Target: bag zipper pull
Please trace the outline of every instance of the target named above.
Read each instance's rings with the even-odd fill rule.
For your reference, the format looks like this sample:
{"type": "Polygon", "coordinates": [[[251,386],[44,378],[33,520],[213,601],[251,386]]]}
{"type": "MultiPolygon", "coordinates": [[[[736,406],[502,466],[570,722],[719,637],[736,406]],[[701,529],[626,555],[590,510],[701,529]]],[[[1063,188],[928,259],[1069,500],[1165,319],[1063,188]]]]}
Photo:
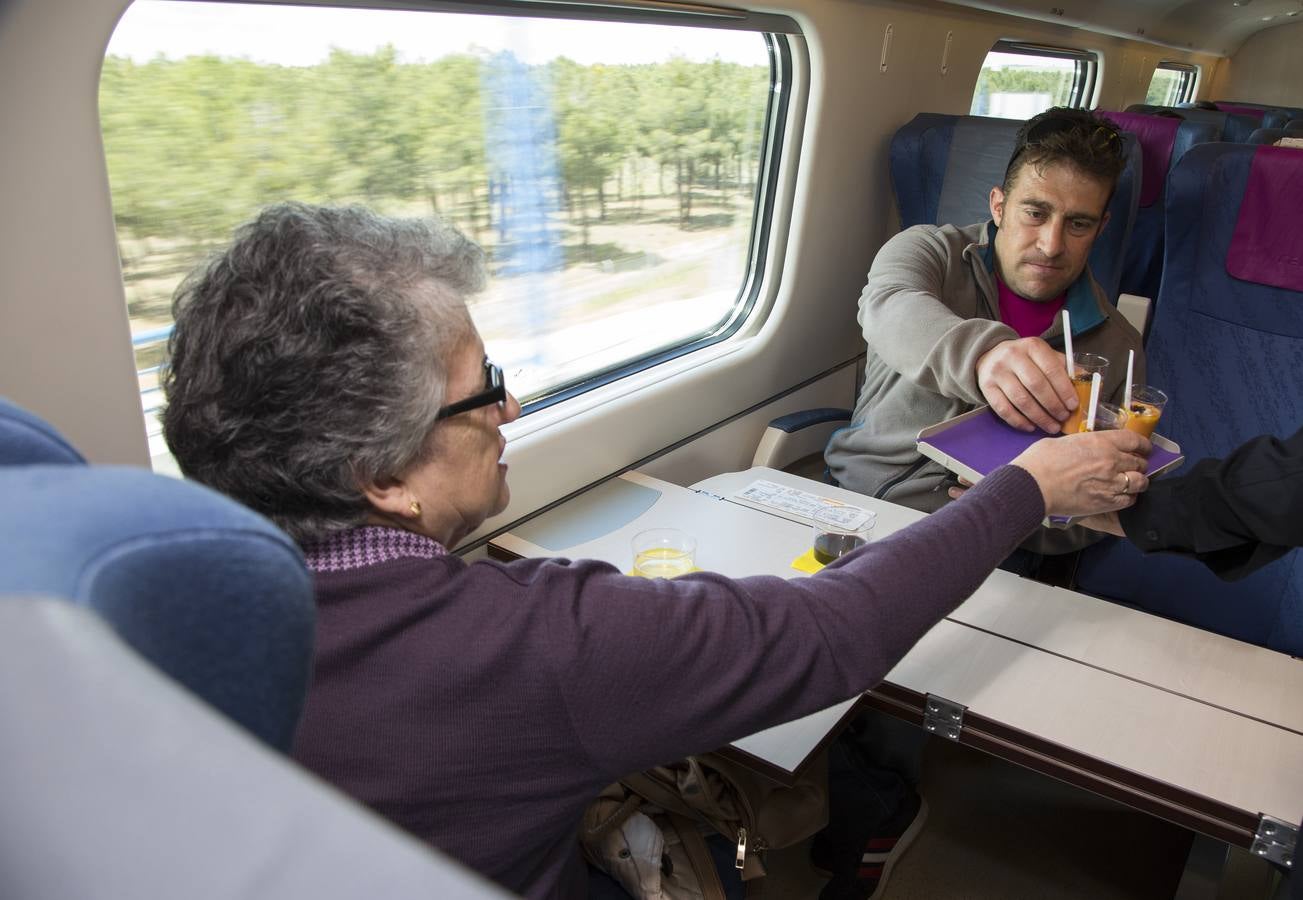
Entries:
{"type": "Polygon", "coordinates": [[[745,827],[739,827],[737,835],[735,866],[738,870],[744,869],[746,857],[748,835],[745,827]]]}

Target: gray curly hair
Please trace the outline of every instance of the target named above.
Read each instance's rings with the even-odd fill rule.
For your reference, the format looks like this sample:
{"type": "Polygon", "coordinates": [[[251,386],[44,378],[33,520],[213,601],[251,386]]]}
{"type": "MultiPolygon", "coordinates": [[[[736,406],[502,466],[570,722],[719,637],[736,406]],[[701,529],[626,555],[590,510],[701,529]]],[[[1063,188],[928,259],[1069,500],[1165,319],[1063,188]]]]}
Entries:
{"type": "Polygon", "coordinates": [[[363,522],[369,508],[361,486],[403,472],[427,455],[428,437],[445,394],[448,355],[474,330],[464,300],[486,283],[483,250],[450,225],[433,219],[387,219],[360,207],[333,208],[286,202],[269,208],[236,231],[232,245],[182,281],[173,299],[174,325],[163,384],[168,403],[162,417],[164,437],[184,474],[238,500],[272,519],[302,545],[363,522]]]}

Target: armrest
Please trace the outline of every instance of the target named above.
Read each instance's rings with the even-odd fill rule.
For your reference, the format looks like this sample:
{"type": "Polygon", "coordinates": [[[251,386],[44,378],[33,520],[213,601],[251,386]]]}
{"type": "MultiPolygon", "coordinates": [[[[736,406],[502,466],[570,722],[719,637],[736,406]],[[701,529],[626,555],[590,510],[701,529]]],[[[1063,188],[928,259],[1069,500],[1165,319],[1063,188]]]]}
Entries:
{"type": "Polygon", "coordinates": [[[1152,307],[1152,302],[1150,298],[1123,293],[1118,296],[1117,309],[1139,333],[1142,337],[1146,336],[1146,331],[1152,307]]]}
{"type": "Polygon", "coordinates": [[[752,461],[752,466],[762,466],[777,469],[782,469],[807,456],[822,452],[833,433],[850,422],[850,411],[842,408],[819,408],[800,411],[779,417],[771,421],[762,436],[752,461]]]}

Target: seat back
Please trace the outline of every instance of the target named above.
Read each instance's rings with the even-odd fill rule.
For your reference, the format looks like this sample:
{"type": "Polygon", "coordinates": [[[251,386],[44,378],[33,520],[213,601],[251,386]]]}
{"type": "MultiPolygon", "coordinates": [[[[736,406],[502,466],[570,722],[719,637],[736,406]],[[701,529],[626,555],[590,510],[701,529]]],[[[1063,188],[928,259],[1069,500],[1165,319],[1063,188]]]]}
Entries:
{"type": "Polygon", "coordinates": [[[1247,143],[1252,144],[1265,144],[1270,145],[1283,138],[1292,136],[1298,136],[1298,132],[1290,132],[1282,128],[1260,128],[1253,131],[1247,143]]]}
{"type": "Polygon", "coordinates": [[[1236,143],[1248,142],[1248,136],[1261,127],[1261,116],[1247,116],[1215,109],[1202,109],[1195,107],[1159,107],[1146,103],[1132,103],[1127,111],[1153,114],[1163,109],[1176,113],[1188,122],[1200,122],[1205,125],[1213,125],[1217,130],[1217,141],[1228,141],[1236,143]]]}
{"type": "MultiPolygon", "coordinates": [[[[890,147],[891,179],[903,228],[921,224],[969,225],[989,218],[989,192],[1001,183],[1022,121],[1001,118],[921,113],[894,134],[890,147]]],[[[1135,218],[1139,196],[1141,153],[1134,136],[1125,136],[1127,163],[1109,207],[1110,220],[1092,249],[1089,261],[1091,271],[1112,302],[1116,303],[1125,250],[1135,218]]]]}
{"type": "Polygon", "coordinates": [[[1247,104],[1237,104],[1217,101],[1216,106],[1221,111],[1251,119],[1255,124],[1255,128],[1274,128],[1279,127],[1287,121],[1290,115],[1286,110],[1277,108],[1247,104]]]}
{"type": "MultiPolygon", "coordinates": [[[[1303,151],[1264,146],[1217,143],[1196,146],[1177,164],[1168,181],[1165,271],[1148,348],[1148,380],[1172,396],[1157,431],[1179,442],[1188,460],[1223,456],[1244,441],[1260,434],[1288,435],[1296,431],[1303,418],[1303,272],[1293,261],[1303,257],[1303,151]]],[[[1237,583],[1222,582],[1195,560],[1169,555],[1144,556],[1126,542],[1109,541],[1084,551],[1077,575],[1081,589],[1229,636],[1303,656],[1303,563],[1297,550],[1237,583]]]]}
{"type": "Polygon", "coordinates": [[[273,524],[231,500],[201,486],[129,467],[44,464],[0,466],[0,494],[7,514],[0,518],[0,593],[32,593],[65,598],[96,611],[134,649],[168,675],[269,744],[284,751],[289,748],[307,690],[315,619],[312,584],[297,546],[273,524]]]}
{"type": "Polygon", "coordinates": [[[0,395],[0,466],[45,463],[86,464],[85,458],[51,426],[40,418],[0,395]]]}
{"type": "Polygon", "coordinates": [[[1133,104],[1126,107],[1125,113],[1153,116],[1165,113],[1172,113],[1179,116],[1180,120],[1199,124],[1211,129],[1211,141],[1224,141],[1223,128],[1225,121],[1224,114],[1213,111],[1211,117],[1195,117],[1187,114],[1204,112],[1196,109],[1171,107],[1146,104],[1133,104]]]}
{"type": "Polygon", "coordinates": [[[489,900],[507,895],[253,740],[182,690],[128,648],[95,616],[58,599],[0,595],[0,797],[0,898],[132,898],[199,897],[208,900],[348,900],[359,897],[489,900]]]}
{"type": "Polygon", "coordinates": [[[1303,115],[1303,109],[1274,105],[1265,105],[1252,103],[1232,101],[1216,101],[1215,105],[1219,110],[1235,114],[1243,114],[1252,116],[1254,112],[1261,113],[1260,118],[1255,117],[1259,122],[1259,127],[1266,128],[1281,128],[1289,119],[1303,115]]]}
{"type": "MultiPolygon", "coordinates": [[[[1183,106],[1176,107],[1148,107],[1142,111],[1154,112],[1159,109],[1170,109],[1189,121],[1212,124],[1219,128],[1221,133],[1220,139],[1229,142],[1246,142],[1252,131],[1261,126],[1261,116],[1183,106]]],[[[1136,107],[1128,107],[1128,111],[1133,111],[1136,107]]]]}
{"type": "Polygon", "coordinates": [[[1216,140],[1218,131],[1213,125],[1142,113],[1099,111],[1098,115],[1107,118],[1124,131],[1135,135],[1142,152],[1142,175],[1136,219],[1123,261],[1120,292],[1156,299],[1161,280],[1164,226],[1164,189],[1169,171],[1192,146],[1216,140]]]}

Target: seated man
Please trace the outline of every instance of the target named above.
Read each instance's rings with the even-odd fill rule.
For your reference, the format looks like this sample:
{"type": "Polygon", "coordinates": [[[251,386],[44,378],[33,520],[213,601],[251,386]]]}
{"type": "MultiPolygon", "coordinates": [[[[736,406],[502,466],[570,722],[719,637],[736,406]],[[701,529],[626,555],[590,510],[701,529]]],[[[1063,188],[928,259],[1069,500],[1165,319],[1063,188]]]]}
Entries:
{"type": "MultiPolygon", "coordinates": [[[[1110,303],[1087,269],[1087,258],[1108,217],[1106,209],[1124,165],[1123,142],[1114,125],[1083,110],[1055,108],[1030,119],[1020,131],[1002,185],[990,190],[991,221],[963,227],[919,225],[894,236],[877,255],[860,300],[860,321],[868,346],[865,380],[850,426],[834,435],[825,454],[829,469],[841,486],[925,511],[934,511],[949,501],[945,468],[920,455],[914,441],[919,430],[985,403],[1014,427],[1057,433],[1079,404],[1063,355],[1062,308],[1070,311],[1074,351],[1101,355],[1110,361],[1100,399],[1121,400],[1128,350],[1136,350],[1135,381],[1143,381],[1142,338],[1110,303]]],[[[1068,552],[1093,540],[1084,528],[1064,532],[1040,532],[1032,546],[1044,552],[1068,552]]]]}

